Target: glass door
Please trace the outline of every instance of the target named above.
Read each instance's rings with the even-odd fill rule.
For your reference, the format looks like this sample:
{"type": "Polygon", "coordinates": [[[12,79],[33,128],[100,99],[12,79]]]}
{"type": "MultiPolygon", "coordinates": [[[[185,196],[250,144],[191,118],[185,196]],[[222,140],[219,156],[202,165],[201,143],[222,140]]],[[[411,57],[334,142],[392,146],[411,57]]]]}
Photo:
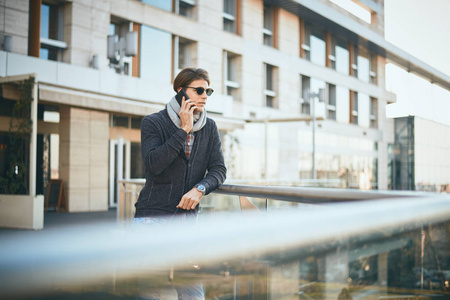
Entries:
{"type": "Polygon", "coordinates": [[[130,152],[131,145],[130,141],[119,139],[117,140],[110,140],[109,167],[109,207],[117,207],[119,196],[119,189],[118,180],[126,179],[130,178],[130,152]]]}

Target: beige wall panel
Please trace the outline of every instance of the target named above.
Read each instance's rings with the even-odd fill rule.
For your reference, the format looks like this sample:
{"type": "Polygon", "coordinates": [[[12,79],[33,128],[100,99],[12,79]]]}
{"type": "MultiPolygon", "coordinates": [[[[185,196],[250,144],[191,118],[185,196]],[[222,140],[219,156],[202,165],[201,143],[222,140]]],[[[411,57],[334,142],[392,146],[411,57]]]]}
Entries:
{"type": "Polygon", "coordinates": [[[28,14],[29,8],[29,0],[11,0],[7,1],[0,1],[0,5],[2,5],[2,3],[8,8],[21,11],[23,12],[27,12],[28,14]]]}
{"type": "Polygon", "coordinates": [[[72,128],[71,129],[71,137],[70,135],[71,142],[74,142],[82,144],[88,144],[90,140],[90,126],[89,121],[75,120],[73,120],[71,124],[72,128]]]}
{"type": "Polygon", "coordinates": [[[26,12],[10,9],[6,9],[5,12],[5,32],[16,35],[24,37],[28,37],[28,13],[26,12]]]}
{"type": "Polygon", "coordinates": [[[246,40],[261,43],[263,38],[262,36],[263,20],[263,6],[262,1],[258,0],[252,0],[250,1],[244,1],[243,3],[242,22],[243,36],[246,40]]]}
{"type": "Polygon", "coordinates": [[[101,189],[106,190],[108,186],[108,170],[107,166],[108,165],[99,167],[93,166],[91,165],[89,169],[90,179],[91,177],[90,184],[90,189],[101,189]]]}
{"type": "Polygon", "coordinates": [[[107,12],[109,12],[111,9],[111,2],[117,2],[119,1],[101,0],[95,0],[97,1],[93,1],[92,6],[93,8],[107,12]]]}
{"type": "Polygon", "coordinates": [[[90,30],[91,30],[92,26],[92,21],[93,17],[92,14],[92,10],[90,7],[77,3],[73,3],[72,6],[72,21],[71,25],[75,27],[76,26],[90,30]]]}
{"type": "Polygon", "coordinates": [[[94,141],[90,146],[90,155],[89,153],[90,160],[90,164],[98,166],[99,165],[106,168],[107,170],[108,164],[108,146],[109,148],[108,140],[99,142],[94,143],[94,141]]]}
{"type": "Polygon", "coordinates": [[[299,104],[300,82],[300,75],[293,72],[289,69],[283,68],[279,68],[279,74],[280,78],[279,83],[278,96],[279,110],[287,112],[299,112],[299,104]]]}
{"type": "Polygon", "coordinates": [[[143,3],[136,1],[127,1],[126,4],[127,4],[126,15],[127,19],[132,21],[133,20],[142,20],[144,16],[144,11],[142,8],[143,3]]]}
{"type": "Polygon", "coordinates": [[[108,203],[107,194],[104,189],[92,189],[90,190],[89,211],[104,211],[108,210],[108,203]]]}
{"type": "Polygon", "coordinates": [[[295,15],[288,12],[280,8],[279,27],[279,47],[280,51],[293,56],[298,56],[299,52],[299,18],[295,15]]]}
{"type": "MultiPolygon", "coordinates": [[[[113,14],[117,15],[126,11],[127,9],[127,1],[109,1],[110,5],[110,12],[113,14]]],[[[141,3],[141,8],[145,6],[143,5],[145,4],[141,3]]]]}
{"type": "MultiPolygon", "coordinates": [[[[111,15],[107,12],[99,9],[92,9],[92,16],[93,14],[92,23],[92,30],[98,34],[101,33],[105,34],[105,39],[106,41],[106,35],[109,34],[110,16],[111,15]]],[[[106,42],[105,41],[105,46],[106,46],[106,42]]]]}
{"type": "Polygon", "coordinates": [[[91,29],[78,26],[73,26],[72,29],[72,47],[75,49],[79,50],[90,51],[91,49],[91,29]]]}
{"type": "MultiPolygon", "coordinates": [[[[68,187],[72,189],[89,189],[90,181],[89,163],[84,164],[80,164],[80,162],[77,162],[71,161],[70,166],[70,182],[68,183],[68,187]]],[[[89,161],[88,158],[87,161],[89,161]]]]}
{"type": "MultiPolygon", "coordinates": [[[[74,0],[73,2],[77,4],[79,4],[87,6],[92,6],[93,3],[97,1],[98,0],[74,0]]],[[[111,1],[115,1],[117,0],[113,0],[111,1]]]]}
{"type": "MultiPolygon", "coordinates": [[[[3,32],[5,29],[5,7],[0,4],[0,32],[3,32]]],[[[3,47],[2,48],[3,50],[3,47]]]]}
{"type": "Polygon", "coordinates": [[[223,18],[222,14],[223,10],[223,6],[222,1],[215,0],[211,0],[207,2],[204,2],[208,4],[198,7],[198,11],[199,23],[210,28],[218,29],[219,30],[223,30],[223,18]]]}
{"type": "Polygon", "coordinates": [[[80,189],[68,188],[67,191],[68,196],[69,194],[68,200],[69,212],[85,212],[89,211],[89,199],[90,195],[89,190],[85,189],[80,189]]]}
{"type": "Polygon", "coordinates": [[[90,144],[88,143],[83,144],[81,143],[76,143],[71,145],[69,158],[71,167],[75,166],[78,167],[88,167],[90,163],[90,144]]]}

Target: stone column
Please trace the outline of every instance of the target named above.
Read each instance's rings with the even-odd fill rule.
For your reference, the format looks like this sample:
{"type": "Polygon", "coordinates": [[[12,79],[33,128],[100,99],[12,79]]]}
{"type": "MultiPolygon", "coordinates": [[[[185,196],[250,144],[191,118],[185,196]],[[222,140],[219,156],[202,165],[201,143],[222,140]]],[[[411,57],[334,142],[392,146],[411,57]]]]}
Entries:
{"type": "Polygon", "coordinates": [[[109,134],[108,113],[88,110],[79,108],[65,106],[60,108],[60,178],[64,180],[67,196],[69,212],[94,211],[108,210],[108,146],[109,134]]]}

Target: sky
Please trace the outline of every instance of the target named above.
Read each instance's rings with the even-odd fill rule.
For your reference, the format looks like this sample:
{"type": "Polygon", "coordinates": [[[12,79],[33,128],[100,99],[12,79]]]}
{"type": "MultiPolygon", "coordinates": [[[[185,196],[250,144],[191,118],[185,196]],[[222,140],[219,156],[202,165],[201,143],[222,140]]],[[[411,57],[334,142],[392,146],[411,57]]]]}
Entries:
{"type": "MultiPolygon", "coordinates": [[[[450,0],[384,0],[385,10],[385,36],[386,40],[447,75],[450,76],[450,0]]],[[[413,115],[418,116],[441,123],[450,125],[450,91],[433,84],[422,78],[408,73],[404,70],[389,63],[386,68],[386,89],[393,92],[397,95],[397,103],[389,105],[387,109],[387,117],[395,117],[413,115]]]]}
{"type": "Polygon", "coordinates": [[[385,0],[385,36],[386,40],[399,47],[449,76],[450,74],[450,0],[385,0]]]}

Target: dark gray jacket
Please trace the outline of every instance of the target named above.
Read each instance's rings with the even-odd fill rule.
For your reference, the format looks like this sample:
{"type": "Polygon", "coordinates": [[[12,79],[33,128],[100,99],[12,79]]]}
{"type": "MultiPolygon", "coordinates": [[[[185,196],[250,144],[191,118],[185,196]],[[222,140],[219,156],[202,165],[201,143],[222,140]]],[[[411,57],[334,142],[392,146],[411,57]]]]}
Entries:
{"type": "MultiPolygon", "coordinates": [[[[144,117],[141,127],[141,148],[146,170],[146,182],[135,205],[136,209],[135,217],[173,215],[183,195],[193,188],[197,184],[203,184],[206,188],[206,195],[223,183],[226,177],[226,171],[218,129],[214,121],[208,117],[205,127],[194,133],[194,144],[189,159],[185,156],[184,147],[187,138],[187,134],[184,130],[177,127],[171,120],[166,109],[144,117]]],[[[185,213],[189,211],[180,209],[176,213],[185,213]]],[[[197,213],[198,207],[193,211],[188,213],[197,213]]]]}

